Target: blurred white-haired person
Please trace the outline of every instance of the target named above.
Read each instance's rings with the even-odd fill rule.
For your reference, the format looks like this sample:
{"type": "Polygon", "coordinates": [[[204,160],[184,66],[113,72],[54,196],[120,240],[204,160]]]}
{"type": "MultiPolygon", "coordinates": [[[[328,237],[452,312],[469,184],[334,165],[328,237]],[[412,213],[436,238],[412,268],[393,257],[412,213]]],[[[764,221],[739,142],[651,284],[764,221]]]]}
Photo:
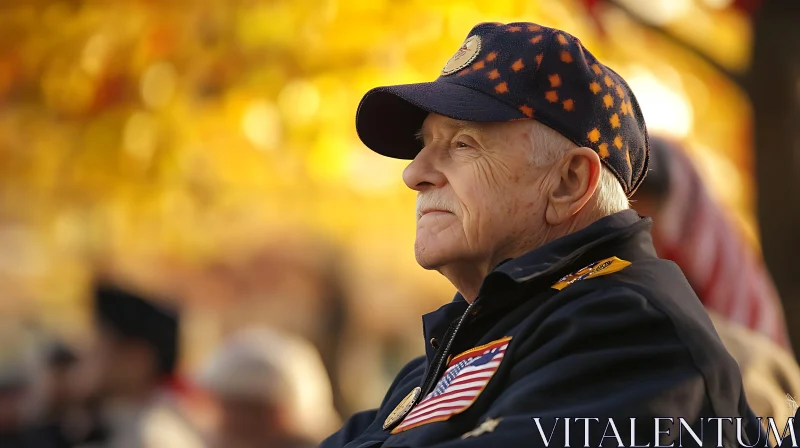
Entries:
{"type": "Polygon", "coordinates": [[[229,448],[267,447],[272,448],[295,448],[315,446],[341,422],[333,407],[333,394],[330,380],[318,352],[310,343],[296,336],[266,328],[250,328],[234,334],[217,349],[200,373],[197,383],[211,394],[218,406],[219,420],[214,442],[217,446],[229,448]]]}

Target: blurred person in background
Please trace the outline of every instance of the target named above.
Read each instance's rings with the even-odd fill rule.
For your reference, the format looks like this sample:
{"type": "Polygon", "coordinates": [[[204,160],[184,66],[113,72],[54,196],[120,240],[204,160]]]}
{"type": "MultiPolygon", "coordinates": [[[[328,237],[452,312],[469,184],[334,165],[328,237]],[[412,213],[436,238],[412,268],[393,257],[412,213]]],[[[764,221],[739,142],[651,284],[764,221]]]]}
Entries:
{"type": "Polygon", "coordinates": [[[800,370],[790,351],[785,320],[780,299],[770,276],[758,254],[752,249],[720,203],[712,195],[705,182],[679,141],[662,136],[650,135],[651,153],[650,172],[632,199],[633,206],[640,214],[653,217],[652,234],[655,248],[660,257],[673,261],[681,268],[700,300],[708,311],[723,342],[740,365],[748,401],[758,416],[771,416],[781,422],[795,413],[786,403],[786,394],[796,397],[800,394],[800,370]]]}
{"type": "Polygon", "coordinates": [[[573,35],[532,23],[483,23],[475,26],[434,82],[375,88],[364,95],[357,111],[356,126],[359,137],[371,150],[386,156],[412,160],[402,175],[407,186],[418,193],[415,255],[422,268],[439,270],[458,291],[452,302],[423,317],[426,354],[402,368],[378,409],[355,414],[341,430],[323,442],[323,447],[400,446],[407,447],[566,446],[570,438],[594,445],[611,436],[621,446],[674,445],[680,432],[659,433],[655,417],[682,417],[706,446],[717,434],[702,428],[707,417],[742,417],[741,431],[720,426],[725,445],[735,445],[738,439],[751,446],[762,438],[761,429],[744,396],[738,365],[722,344],[708,316],[681,271],[673,263],[657,258],[650,233],[651,222],[629,208],[629,201],[649,170],[649,143],[644,118],[629,85],[611,69],[601,64],[573,35]],[[599,423],[555,428],[563,418],[595,418],[599,423]],[[608,417],[627,424],[612,436],[606,435],[608,417]]]}
{"type": "Polygon", "coordinates": [[[333,397],[330,380],[317,350],[306,340],[274,329],[253,327],[238,332],[224,342],[211,357],[199,375],[198,383],[211,394],[218,406],[219,420],[213,446],[221,448],[295,448],[314,447],[338,425],[339,419],[333,407],[333,397]]]}
{"type": "Polygon", "coordinates": [[[69,447],[82,436],[79,421],[73,420],[80,409],[79,397],[75,379],[76,369],[79,363],[79,359],[77,355],[70,347],[60,340],[54,339],[44,344],[42,351],[43,363],[34,383],[34,389],[31,399],[31,404],[35,421],[35,427],[33,431],[41,448],[50,447],[69,447]]]}
{"type": "Polygon", "coordinates": [[[31,447],[37,446],[40,441],[34,430],[34,423],[31,413],[31,403],[34,398],[33,392],[36,374],[41,367],[36,352],[35,344],[27,331],[19,325],[4,323],[0,328],[0,338],[3,342],[0,346],[0,447],[16,448],[31,447]]]}
{"type": "Polygon", "coordinates": [[[81,446],[92,447],[159,448],[163,447],[190,448],[203,446],[203,440],[181,409],[181,383],[177,375],[180,323],[178,311],[168,306],[165,300],[150,299],[115,285],[99,284],[94,291],[94,305],[97,334],[96,344],[90,355],[89,366],[92,376],[92,394],[99,407],[99,414],[94,437],[81,446]]]}
{"type": "Polygon", "coordinates": [[[767,337],[778,346],[789,349],[788,335],[780,298],[770,276],[761,259],[749,245],[721,205],[711,194],[697,169],[677,141],[665,137],[651,136],[651,161],[650,172],[632,200],[633,206],[643,215],[652,217],[654,222],[652,232],[654,245],[660,257],[673,261],[679,265],[701,301],[707,309],[735,323],[767,337]]]}

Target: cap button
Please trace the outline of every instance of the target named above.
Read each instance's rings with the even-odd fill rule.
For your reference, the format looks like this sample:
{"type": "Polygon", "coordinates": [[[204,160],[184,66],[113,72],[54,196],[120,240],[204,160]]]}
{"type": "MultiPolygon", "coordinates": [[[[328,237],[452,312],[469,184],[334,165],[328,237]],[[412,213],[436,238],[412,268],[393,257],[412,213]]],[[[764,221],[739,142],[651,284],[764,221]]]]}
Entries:
{"type": "Polygon", "coordinates": [[[437,338],[433,337],[432,337],[429,342],[431,346],[435,349],[438,349],[439,345],[439,342],[437,338]]]}

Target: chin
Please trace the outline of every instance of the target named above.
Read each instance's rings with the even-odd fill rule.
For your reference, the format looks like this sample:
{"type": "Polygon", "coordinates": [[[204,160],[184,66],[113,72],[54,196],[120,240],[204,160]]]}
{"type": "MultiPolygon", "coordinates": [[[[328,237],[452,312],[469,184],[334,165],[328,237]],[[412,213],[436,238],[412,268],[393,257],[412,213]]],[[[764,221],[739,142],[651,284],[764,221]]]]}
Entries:
{"type": "Polygon", "coordinates": [[[445,246],[441,244],[431,244],[428,242],[423,242],[418,239],[415,245],[415,255],[417,263],[423,268],[427,270],[436,270],[445,265],[455,260],[457,257],[455,248],[445,246]]]}

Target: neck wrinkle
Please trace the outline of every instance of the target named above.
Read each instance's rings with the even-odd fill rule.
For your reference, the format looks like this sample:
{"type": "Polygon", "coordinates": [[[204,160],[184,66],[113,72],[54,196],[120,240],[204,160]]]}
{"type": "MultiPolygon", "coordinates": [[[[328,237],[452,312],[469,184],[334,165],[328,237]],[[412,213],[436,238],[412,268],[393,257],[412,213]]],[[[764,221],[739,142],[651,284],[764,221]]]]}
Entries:
{"type": "Polygon", "coordinates": [[[444,266],[438,270],[458,291],[469,304],[476,299],[484,280],[493,269],[505,260],[517,258],[561,237],[580,231],[602,216],[595,218],[595,211],[583,208],[568,221],[557,226],[546,226],[541,238],[534,237],[522,244],[517,249],[508,251],[502,255],[495,255],[491,260],[475,263],[466,262],[444,266]]]}

